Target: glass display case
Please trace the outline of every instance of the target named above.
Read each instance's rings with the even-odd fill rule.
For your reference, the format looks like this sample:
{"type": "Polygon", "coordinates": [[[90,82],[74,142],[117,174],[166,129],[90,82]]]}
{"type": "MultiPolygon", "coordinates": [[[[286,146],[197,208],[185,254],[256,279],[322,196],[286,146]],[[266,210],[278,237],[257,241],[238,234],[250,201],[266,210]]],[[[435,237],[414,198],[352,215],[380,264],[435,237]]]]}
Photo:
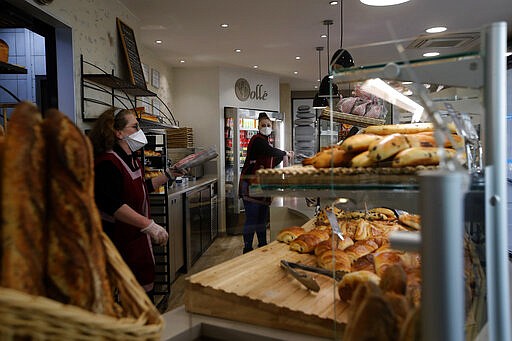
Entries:
{"type": "MultiPolygon", "coordinates": [[[[459,111],[477,107],[471,118],[481,138],[483,149],[482,170],[471,174],[465,169],[448,164],[435,167],[397,170],[392,167],[373,168],[369,171],[359,169],[290,167],[279,170],[263,170],[258,173],[259,184],[251,186],[250,191],[255,196],[320,197],[331,203],[335,200],[354,203],[353,207],[367,212],[368,208],[381,206],[407,210],[421,215],[421,233],[406,237],[398,233],[391,236],[392,247],[420,251],[422,276],[421,297],[421,334],[423,340],[452,340],[475,339],[486,323],[490,340],[505,340],[511,337],[509,323],[510,319],[507,244],[506,201],[506,147],[503,143],[506,139],[506,69],[505,65],[506,37],[506,23],[495,23],[483,28],[481,34],[482,45],[480,53],[467,53],[428,59],[352,68],[334,74],[332,81],[337,83],[358,82],[376,78],[396,82],[412,81],[417,84],[437,84],[452,89],[471,89],[463,95],[443,93],[437,97],[418,90],[416,99],[419,104],[437,113],[449,103],[459,111]],[[479,267],[465,268],[468,247],[473,256],[477,255],[479,267]],[[478,271],[477,286],[473,283],[468,290],[467,281],[478,271]],[[472,298],[472,304],[468,306],[468,296],[472,298]]],[[[447,127],[436,119],[443,115],[433,117],[436,134],[447,127]]],[[[339,329],[333,323],[336,340],[344,331],[339,329]]],[[[329,120],[334,119],[332,107],[329,120]]],[[[336,310],[337,302],[332,306],[336,310]]]]}

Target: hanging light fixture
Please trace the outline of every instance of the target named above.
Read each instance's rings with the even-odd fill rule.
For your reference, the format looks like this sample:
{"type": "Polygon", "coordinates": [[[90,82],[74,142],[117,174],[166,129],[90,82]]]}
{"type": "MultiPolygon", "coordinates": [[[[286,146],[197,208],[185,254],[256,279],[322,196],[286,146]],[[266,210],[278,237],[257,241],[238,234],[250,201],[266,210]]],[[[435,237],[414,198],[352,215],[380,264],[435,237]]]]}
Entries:
{"type": "MultiPolygon", "coordinates": [[[[334,95],[338,95],[338,88],[336,84],[332,82],[331,72],[331,68],[328,62],[328,73],[322,80],[319,88],[318,97],[330,97],[334,95]]],[[[329,31],[329,26],[333,24],[333,20],[324,20],[323,23],[327,28],[327,59],[329,59],[330,52],[329,51],[330,41],[329,43],[330,38],[329,31]]]]}
{"type": "Polygon", "coordinates": [[[330,62],[331,69],[335,71],[339,71],[344,68],[348,68],[354,66],[354,61],[351,54],[343,48],[343,0],[340,3],[340,47],[333,55],[330,62]]]}
{"type": "MultiPolygon", "coordinates": [[[[314,98],[313,103],[313,109],[322,109],[328,106],[329,105],[328,101],[326,97],[319,97],[318,93],[317,93],[314,98]]],[[[318,80],[320,83],[321,73],[321,52],[324,48],[320,46],[321,47],[315,47],[318,52],[318,80]]]]}

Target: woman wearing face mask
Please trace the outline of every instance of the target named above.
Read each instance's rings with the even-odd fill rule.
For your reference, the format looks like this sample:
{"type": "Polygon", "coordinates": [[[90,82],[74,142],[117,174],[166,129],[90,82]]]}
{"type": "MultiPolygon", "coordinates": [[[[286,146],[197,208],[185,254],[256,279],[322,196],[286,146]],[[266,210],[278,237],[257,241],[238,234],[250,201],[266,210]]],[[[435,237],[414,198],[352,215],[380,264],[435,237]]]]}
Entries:
{"type": "Polygon", "coordinates": [[[146,137],[140,127],[133,111],[113,108],[106,111],[99,117],[89,135],[94,148],[95,162],[95,200],[101,214],[103,227],[138,280],[151,298],[155,273],[154,260],[151,243],[165,245],[168,239],[168,234],[164,228],[150,219],[149,210],[149,198],[148,193],[153,191],[169,181],[174,180],[168,168],[163,175],[144,180],[144,169],[134,152],[142,148],[147,142],[146,137]]]}
{"type": "Polygon", "coordinates": [[[272,123],[266,113],[263,112],[259,114],[258,121],[259,132],[252,137],[248,145],[246,158],[241,173],[241,178],[239,186],[239,196],[243,199],[246,218],[243,230],[243,236],[244,244],[243,253],[247,253],[253,249],[253,244],[254,234],[256,233],[258,240],[258,247],[266,245],[266,229],[269,218],[269,206],[271,202],[271,198],[249,196],[249,187],[258,169],[267,168],[273,168],[279,164],[285,158],[293,159],[293,152],[288,152],[275,148],[270,144],[269,139],[272,132],[272,123]]]}

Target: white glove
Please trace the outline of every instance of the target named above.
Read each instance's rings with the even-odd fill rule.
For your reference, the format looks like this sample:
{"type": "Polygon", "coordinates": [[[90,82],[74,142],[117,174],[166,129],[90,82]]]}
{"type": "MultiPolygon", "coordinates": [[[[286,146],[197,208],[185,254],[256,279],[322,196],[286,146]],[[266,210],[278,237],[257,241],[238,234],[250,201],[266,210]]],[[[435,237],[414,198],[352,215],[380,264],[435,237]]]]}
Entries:
{"type": "Polygon", "coordinates": [[[160,245],[163,245],[167,242],[168,238],[168,234],[166,230],[161,226],[154,222],[154,220],[151,220],[151,223],[145,228],[140,231],[149,235],[153,243],[160,245]]]}

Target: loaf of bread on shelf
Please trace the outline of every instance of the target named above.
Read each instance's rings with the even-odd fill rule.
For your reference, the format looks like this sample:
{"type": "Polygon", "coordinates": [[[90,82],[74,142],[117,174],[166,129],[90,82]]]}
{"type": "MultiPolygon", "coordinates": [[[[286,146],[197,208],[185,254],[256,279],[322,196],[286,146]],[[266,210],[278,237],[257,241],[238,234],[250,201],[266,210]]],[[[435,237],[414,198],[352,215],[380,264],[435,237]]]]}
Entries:
{"type": "Polygon", "coordinates": [[[341,250],[328,250],[317,256],[317,262],[318,266],[324,269],[334,271],[340,271],[351,272],[351,265],[352,261],[348,255],[341,250]]]}
{"type": "Polygon", "coordinates": [[[440,163],[441,157],[441,152],[445,152],[445,157],[448,159],[454,158],[456,154],[455,151],[456,150],[444,148],[441,150],[436,147],[414,147],[410,148],[404,149],[394,156],[392,163],[392,167],[401,167],[414,166],[425,165],[425,166],[432,165],[436,165],[440,163]]]}
{"type": "Polygon", "coordinates": [[[340,282],[339,282],[337,287],[340,298],[345,301],[350,301],[354,292],[359,284],[367,282],[372,282],[378,286],[380,282],[380,277],[374,273],[367,271],[357,271],[345,274],[340,282]]]}
{"type": "Polygon", "coordinates": [[[332,146],[318,153],[312,162],[312,165],[316,168],[343,167],[349,165],[353,155],[337,146],[332,146]]]}
{"type": "Polygon", "coordinates": [[[94,200],[94,187],[93,156],[91,143],[65,115],[56,110],[51,110],[46,113],[46,118],[43,124],[43,131],[47,144],[47,165],[49,173],[47,218],[48,238],[48,256],[47,271],[48,297],[101,314],[115,316],[114,310],[113,293],[106,270],[106,257],[101,238],[102,229],[100,216],[94,200]]]}
{"type": "Polygon", "coordinates": [[[33,295],[45,295],[44,277],[46,248],[45,231],[46,227],[45,220],[49,209],[46,205],[46,186],[45,143],[41,128],[42,116],[36,107],[29,103],[24,102],[16,106],[8,123],[8,127],[3,146],[3,159],[0,177],[1,185],[1,221],[0,230],[2,239],[0,245],[1,259],[0,272],[0,286],[15,289],[33,295]]]}
{"type": "Polygon", "coordinates": [[[375,161],[371,159],[370,159],[368,150],[365,151],[353,157],[351,160],[350,166],[353,167],[369,167],[374,165],[375,161]]]}
{"type": "Polygon", "coordinates": [[[290,242],[294,240],[305,232],[304,228],[297,226],[293,226],[291,227],[285,228],[280,231],[276,237],[276,240],[289,244],[290,242]]]}
{"type": "Polygon", "coordinates": [[[300,253],[309,253],[313,252],[316,246],[321,242],[330,238],[330,231],[314,229],[310,231],[299,236],[289,244],[290,246],[290,250],[299,252],[300,253]]]}
{"type": "MultiPolygon", "coordinates": [[[[405,134],[414,134],[424,132],[430,132],[434,131],[434,127],[432,123],[410,123],[406,124],[399,124],[383,125],[379,125],[369,126],[363,129],[362,132],[367,134],[384,135],[388,135],[396,133],[405,134]]],[[[455,126],[452,124],[448,124],[448,128],[449,128],[451,132],[455,132],[455,126]]]]}
{"type": "Polygon", "coordinates": [[[368,150],[369,152],[368,156],[371,160],[376,161],[382,161],[387,159],[393,156],[401,151],[410,147],[410,146],[405,135],[401,134],[393,134],[384,137],[378,141],[374,142],[370,145],[368,150]]]}
{"type": "Polygon", "coordinates": [[[340,146],[344,150],[351,153],[357,153],[362,152],[368,150],[370,144],[382,138],[382,136],[371,134],[357,134],[352,136],[351,136],[344,140],[340,146]]]}

